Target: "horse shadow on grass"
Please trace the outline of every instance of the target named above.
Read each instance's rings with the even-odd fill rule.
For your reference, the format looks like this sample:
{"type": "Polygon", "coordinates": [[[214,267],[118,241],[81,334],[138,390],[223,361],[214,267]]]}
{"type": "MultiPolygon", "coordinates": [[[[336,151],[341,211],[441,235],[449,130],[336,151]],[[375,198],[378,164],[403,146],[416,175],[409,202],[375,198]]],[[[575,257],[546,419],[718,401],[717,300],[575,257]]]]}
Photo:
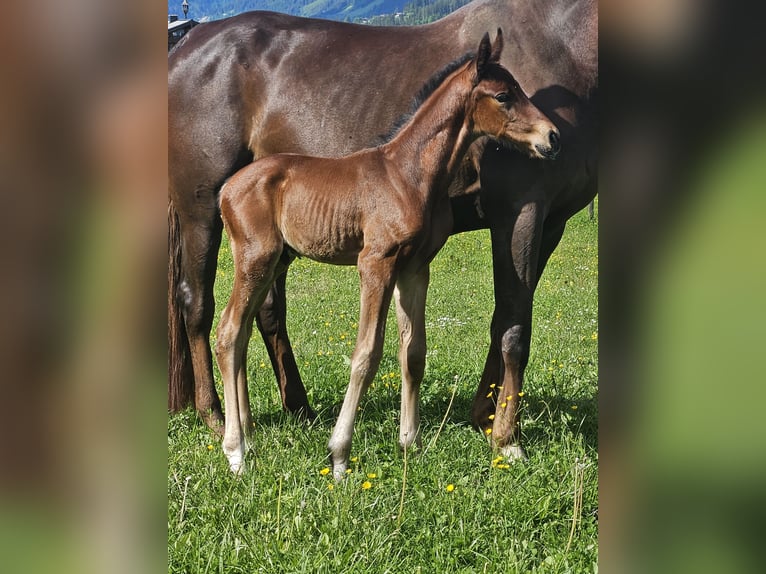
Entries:
{"type": "MultiPolygon", "coordinates": [[[[555,393],[533,394],[526,393],[522,403],[521,410],[523,444],[533,449],[562,440],[563,435],[580,436],[587,450],[595,452],[598,448],[598,396],[573,398],[555,393]]],[[[422,429],[437,429],[444,419],[444,425],[472,427],[470,415],[473,393],[470,389],[457,390],[450,406],[451,392],[442,385],[431,387],[426,379],[421,387],[422,391],[420,407],[422,429]]],[[[368,391],[360,406],[356,422],[377,427],[385,426],[398,430],[400,411],[400,396],[398,388],[373,388],[368,391]]],[[[331,432],[339,414],[342,403],[342,394],[335,400],[327,400],[327,395],[320,397],[328,406],[317,409],[317,419],[302,424],[331,432]]],[[[278,427],[294,424],[301,424],[295,417],[281,410],[253,413],[256,427],[278,427]]]]}

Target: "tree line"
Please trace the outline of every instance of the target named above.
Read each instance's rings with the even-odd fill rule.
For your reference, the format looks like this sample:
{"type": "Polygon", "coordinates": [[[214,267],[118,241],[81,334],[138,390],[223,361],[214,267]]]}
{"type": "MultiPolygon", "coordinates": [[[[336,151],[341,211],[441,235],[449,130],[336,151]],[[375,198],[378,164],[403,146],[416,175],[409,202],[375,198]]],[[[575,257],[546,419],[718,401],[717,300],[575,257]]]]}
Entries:
{"type": "MultiPolygon", "coordinates": [[[[269,10],[303,16],[318,16],[332,19],[377,25],[416,25],[434,21],[465,5],[471,0],[357,0],[349,10],[347,0],[187,0],[189,4],[188,17],[197,20],[214,20],[250,10],[269,10]],[[390,13],[372,15],[378,11],[385,11],[390,13]]],[[[182,0],[168,0],[168,13],[184,18],[181,6],[182,0]]]]}

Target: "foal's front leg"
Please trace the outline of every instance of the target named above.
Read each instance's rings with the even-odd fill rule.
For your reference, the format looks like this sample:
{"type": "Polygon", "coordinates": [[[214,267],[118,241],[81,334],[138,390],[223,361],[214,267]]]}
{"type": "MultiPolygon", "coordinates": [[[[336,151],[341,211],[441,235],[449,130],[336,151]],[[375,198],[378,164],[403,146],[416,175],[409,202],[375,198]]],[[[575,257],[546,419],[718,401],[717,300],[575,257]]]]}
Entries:
{"type": "Polygon", "coordinates": [[[400,445],[404,450],[415,444],[420,445],[419,390],[424,375],[426,350],[425,311],[426,298],[429,281],[429,267],[428,266],[414,274],[402,275],[397,281],[394,294],[396,305],[400,344],[399,357],[402,378],[401,403],[400,445]]]}
{"type": "Polygon", "coordinates": [[[359,257],[358,266],[360,277],[361,296],[359,330],[356,346],[352,357],[350,381],[345,396],[342,407],[328,445],[335,480],[340,480],[345,476],[351,447],[354,423],[360,401],[376,374],[382,355],[387,315],[392,295],[394,280],[394,258],[370,261],[362,253],[359,257]]]}

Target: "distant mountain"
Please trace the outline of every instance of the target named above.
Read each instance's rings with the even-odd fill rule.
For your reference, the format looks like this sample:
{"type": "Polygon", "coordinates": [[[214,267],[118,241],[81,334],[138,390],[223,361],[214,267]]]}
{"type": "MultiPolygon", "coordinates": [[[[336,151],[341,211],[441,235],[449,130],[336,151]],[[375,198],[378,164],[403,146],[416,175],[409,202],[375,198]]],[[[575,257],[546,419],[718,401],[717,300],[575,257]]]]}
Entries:
{"type": "MultiPolygon", "coordinates": [[[[371,19],[375,24],[414,24],[432,21],[456,9],[470,0],[187,0],[189,9],[187,17],[200,21],[216,20],[250,10],[268,10],[302,16],[315,17],[344,21],[367,21],[371,19]],[[398,17],[393,16],[398,13],[398,17]]],[[[168,14],[174,14],[183,19],[182,0],[168,0],[168,14]]]]}

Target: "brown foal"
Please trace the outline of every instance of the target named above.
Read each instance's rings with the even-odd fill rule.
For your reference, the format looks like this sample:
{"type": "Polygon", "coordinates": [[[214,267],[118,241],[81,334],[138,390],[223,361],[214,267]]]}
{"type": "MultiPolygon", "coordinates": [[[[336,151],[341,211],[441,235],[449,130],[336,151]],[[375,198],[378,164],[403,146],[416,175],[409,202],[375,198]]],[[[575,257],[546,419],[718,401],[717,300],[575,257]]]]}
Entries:
{"type": "Polygon", "coordinates": [[[220,208],[234,258],[235,276],[233,290],[218,327],[215,351],[223,379],[226,416],[223,449],[233,472],[241,473],[245,450],[245,431],[252,427],[246,379],[246,352],[254,318],[274,281],[297,255],[336,265],[358,265],[361,293],[358,337],[352,359],[349,385],[329,445],[334,477],[340,480],[347,468],[357,407],[377,370],[381,358],[387,313],[392,296],[396,300],[402,379],[400,445],[405,448],[419,442],[419,387],[424,374],[426,345],[424,313],[430,262],[445,242],[453,226],[448,186],[471,142],[484,134],[538,158],[551,158],[557,154],[558,130],[529,100],[508,70],[499,64],[503,43],[501,30],[492,46],[486,33],[476,55],[447,76],[387,144],[334,159],[280,153],[257,161],[237,172],[221,190],[220,208]]]}

